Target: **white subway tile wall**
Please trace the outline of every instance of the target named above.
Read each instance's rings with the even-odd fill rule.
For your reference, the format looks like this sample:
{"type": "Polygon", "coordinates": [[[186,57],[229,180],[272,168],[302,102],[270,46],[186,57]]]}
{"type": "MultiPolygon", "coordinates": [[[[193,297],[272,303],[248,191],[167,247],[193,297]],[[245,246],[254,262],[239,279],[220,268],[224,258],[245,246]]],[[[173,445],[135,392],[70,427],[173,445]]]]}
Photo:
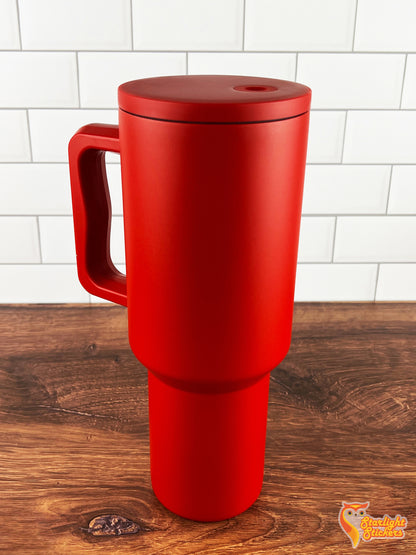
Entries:
{"type": "Polygon", "coordinates": [[[33,162],[66,162],[68,158],[68,143],[73,134],[81,127],[87,123],[106,123],[113,124],[117,123],[117,110],[85,110],[77,109],[71,110],[48,109],[28,110],[33,157],[33,162]]]}
{"type": "MultiPolygon", "coordinates": [[[[67,152],[68,141],[77,129],[88,122],[117,123],[117,85],[128,80],[159,75],[200,74],[237,74],[295,80],[311,86],[313,94],[295,299],[299,301],[333,301],[416,300],[416,1],[408,0],[187,0],[4,0],[0,1],[0,131],[0,303],[102,302],[79,286],[76,269],[67,152]]],[[[110,253],[119,270],[125,272],[123,217],[119,155],[106,154],[107,171],[113,211],[110,253]]]]}
{"type": "Polygon", "coordinates": [[[26,50],[103,50],[107,51],[116,50],[128,50],[132,47],[130,0],[18,0],[22,48],[26,50]]]}
{"type": "Polygon", "coordinates": [[[122,53],[84,52],[78,54],[79,66],[80,92],[81,107],[92,108],[117,108],[117,89],[119,84],[125,82],[136,79],[157,76],[186,74],[186,53],[143,53],[134,52],[122,53]]]}
{"type": "Polygon", "coordinates": [[[36,217],[27,216],[18,217],[6,216],[0,218],[0,236],[2,239],[0,242],[0,263],[5,263],[7,264],[20,262],[27,263],[41,263],[39,240],[38,242],[38,230],[36,217]]]}
{"type": "Polygon", "coordinates": [[[19,49],[20,45],[19,36],[19,30],[17,10],[16,0],[3,0],[0,4],[0,49],[19,49]]]}
{"type": "Polygon", "coordinates": [[[189,53],[188,58],[188,74],[223,74],[234,75],[267,76],[272,78],[281,79],[294,80],[296,71],[296,54],[292,53],[228,53],[224,52],[218,53],[189,53]]]}
{"type": "Polygon", "coordinates": [[[346,124],[343,163],[415,163],[416,152],[415,148],[416,140],[416,111],[406,110],[388,110],[384,111],[370,110],[353,110],[348,112],[346,124]]]}
{"type": "Polygon", "coordinates": [[[0,303],[88,303],[90,296],[79,283],[75,265],[58,265],[36,264],[31,265],[17,264],[0,265],[0,303]]]}
{"type": "Polygon", "coordinates": [[[0,215],[71,215],[72,211],[71,202],[71,191],[68,185],[69,175],[67,164],[40,164],[36,163],[24,164],[9,163],[0,165],[0,215]]]}
{"type": "Polygon", "coordinates": [[[356,0],[340,0],[334,1],[324,0],[246,0],[245,47],[249,50],[312,51],[346,51],[351,50],[353,40],[355,11],[356,0]]]}
{"type": "Polygon", "coordinates": [[[415,288],[416,278],[416,264],[381,264],[379,272],[378,283],[376,293],[376,300],[385,301],[392,301],[396,300],[403,301],[416,301],[416,292],[415,288]]]}
{"type": "Polygon", "coordinates": [[[367,216],[339,216],[337,225],[334,258],[334,262],[416,262],[416,216],[381,216],[377,217],[367,216]]]}
{"type": "MultiPolygon", "coordinates": [[[[48,264],[57,264],[59,263],[72,264],[76,263],[72,216],[39,216],[39,223],[40,239],[42,247],[42,262],[48,264]]],[[[110,252],[113,262],[116,264],[125,264],[123,219],[122,216],[113,216],[111,230],[110,252]]]]}
{"type": "Polygon", "coordinates": [[[415,109],[416,107],[416,55],[412,54],[408,54],[407,57],[406,69],[403,89],[403,93],[401,106],[402,108],[415,109]]]}
{"type": "Polygon", "coordinates": [[[414,26],[416,18],[416,2],[413,0],[358,0],[357,5],[356,30],[354,46],[356,50],[379,51],[412,51],[416,50],[416,35],[414,31],[414,26]]]}
{"type": "Polygon", "coordinates": [[[307,160],[308,163],[340,163],[342,157],[344,136],[345,132],[345,123],[346,111],[312,111],[310,115],[310,127],[308,147],[307,160]]]}
{"type": "Polygon", "coordinates": [[[298,262],[331,262],[333,246],[333,240],[335,225],[335,217],[302,217],[301,224],[299,241],[298,262]]]}
{"type": "Polygon", "coordinates": [[[73,237],[73,229],[71,217],[47,216],[40,216],[39,221],[40,240],[42,247],[42,262],[47,264],[66,263],[76,264],[76,260],[75,247],[73,237]]]}
{"type": "Polygon", "coordinates": [[[376,285],[377,269],[377,264],[315,264],[299,264],[296,279],[295,301],[367,301],[373,299],[376,285]]]}
{"type": "MultiPolygon", "coordinates": [[[[106,170],[111,200],[112,210],[112,214],[115,216],[119,216],[123,214],[122,199],[121,173],[120,164],[118,163],[107,163],[106,170]]],[[[106,153],[106,159],[108,162],[108,154],[114,154],[114,158],[116,155],[113,153],[106,153]]]]}
{"type": "Polygon", "coordinates": [[[392,173],[392,177],[388,209],[388,214],[416,214],[416,166],[408,165],[398,165],[393,167],[392,173]]]}
{"type": "Polygon", "coordinates": [[[384,214],[386,211],[391,170],[391,165],[356,165],[315,164],[307,166],[306,170],[303,203],[303,214],[384,214]]]}
{"type": "Polygon", "coordinates": [[[243,45],[243,28],[244,0],[132,0],[133,11],[132,16],[134,44],[134,49],[139,50],[241,50],[243,45]]]}
{"type": "Polygon", "coordinates": [[[300,53],[298,57],[297,79],[301,82],[307,83],[313,91],[312,107],[317,109],[334,108],[338,109],[347,108],[399,108],[402,88],[405,59],[405,54],[349,54],[336,53],[324,54],[300,53]]]}
{"type": "Polygon", "coordinates": [[[31,162],[31,149],[29,137],[28,119],[27,110],[8,110],[0,109],[0,162],[31,162]]]}
{"type": "Polygon", "coordinates": [[[0,52],[0,74],[3,76],[0,89],[0,106],[10,108],[19,108],[23,106],[32,108],[55,107],[78,107],[78,97],[77,74],[76,54],[67,52],[0,52]]]}

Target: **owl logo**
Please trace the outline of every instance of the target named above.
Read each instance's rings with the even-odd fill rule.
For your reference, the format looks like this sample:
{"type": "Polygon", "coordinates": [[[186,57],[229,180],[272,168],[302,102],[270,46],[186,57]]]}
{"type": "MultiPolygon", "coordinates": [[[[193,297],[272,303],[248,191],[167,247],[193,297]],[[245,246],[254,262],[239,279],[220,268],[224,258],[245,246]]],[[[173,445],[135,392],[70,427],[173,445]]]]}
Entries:
{"type": "Polygon", "coordinates": [[[356,548],[362,536],[362,530],[360,524],[361,520],[366,514],[366,508],[369,506],[369,502],[363,503],[353,502],[355,503],[347,503],[343,501],[342,503],[342,507],[339,513],[338,520],[341,527],[345,534],[350,538],[353,548],[356,548]]]}

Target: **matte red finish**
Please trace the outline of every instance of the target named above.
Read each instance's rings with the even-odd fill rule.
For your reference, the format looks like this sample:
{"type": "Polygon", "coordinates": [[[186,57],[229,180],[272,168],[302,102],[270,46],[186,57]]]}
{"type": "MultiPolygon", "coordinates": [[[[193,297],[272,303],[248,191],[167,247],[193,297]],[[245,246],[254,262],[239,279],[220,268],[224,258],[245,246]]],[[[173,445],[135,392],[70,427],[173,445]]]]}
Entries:
{"type": "Polygon", "coordinates": [[[301,84],[288,81],[257,77],[218,75],[206,75],[184,76],[175,76],[151,78],[127,82],[119,87],[118,97],[120,109],[138,115],[172,121],[197,122],[258,122],[288,118],[309,111],[311,92],[309,88],[301,84]]]}
{"type": "MultiPolygon", "coordinates": [[[[304,113],[280,120],[257,123],[191,123],[142,117],[119,110],[120,140],[113,126],[85,126],[72,139],[69,147],[79,276],[84,286],[92,293],[128,306],[129,338],[134,354],[149,370],[149,407],[151,474],[154,491],[164,505],[181,516],[201,521],[220,520],[234,516],[249,507],[260,493],[263,472],[269,373],[284,358],[290,343],[296,265],[310,104],[304,113]],[[104,173],[101,150],[121,151],[127,275],[127,298],[123,278],[112,266],[108,252],[109,198],[104,173]]],[[[276,87],[276,80],[262,80],[258,87],[276,87]]],[[[169,80],[165,78],[167,90],[160,106],[163,112],[169,93],[169,80]]],[[[222,78],[213,99],[221,98],[222,78]]],[[[135,95],[140,91],[141,80],[135,86],[135,95]]],[[[295,101],[299,85],[293,84],[295,101]]],[[[251,107],[252,116],[262,108],[251,107]]],[[[205,100],[200,113],[207,114],[205,100]]],[[[189,80],[195,90],[195,76],[189,80]]],[[[255,88],[256,78],[248,78],[255,88]]],[[[263,101],[259,90],[259,105],[263,101]]]]}
{"type": "Polygon", "coordinates": [[[111,205],[105,169],[105,151],[120,152],[118,126],[94,124],[82,127],[71,140],[69,146],[69,161],[72,195],[78,274],[80,281],[87,291],[102,298],[127,306],[126,279],[114,266],[111,260],[110,249],[111,205]]]}
{"type": "Polygon", "coordinates": [[[218,394],[190,392],[184,389],[177,389],[160,380],[150,371],[148,375],[151,467],[152,486],[159,500],[172,511],[182,516],[201,521],[213,521],[227,519],[247,509],[259,496],[262,488],[269,386],[269,374],[265,375],[252,386],[230,392],[218,394]]]}

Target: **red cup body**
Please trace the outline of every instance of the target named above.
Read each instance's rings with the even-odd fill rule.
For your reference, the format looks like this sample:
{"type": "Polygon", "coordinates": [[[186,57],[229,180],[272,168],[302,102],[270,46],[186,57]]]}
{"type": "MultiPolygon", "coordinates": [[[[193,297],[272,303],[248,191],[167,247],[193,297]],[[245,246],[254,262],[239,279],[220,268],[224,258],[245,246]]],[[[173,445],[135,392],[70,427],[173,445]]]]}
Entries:
{"type": "MultiPolygon", "coordinates": [[[[296,268],[308,131],[309,112],[280,120],[248,123],[206,123],[169,121],[139,116],[119,110],[119,142],[109,150],[120,150],[123,194],[127,288],[112,300],[128,305],[129,341],[134,354],[149,369],[149,411],[151,474],[154,491],[164,505],[181,516],[202,521],[220,520],[234,516],[249,507],[260,493],[263,477],[269,379],[270,371],[282,361],[290,346],[296,268]]],[[[82,222],[77,194],[77,171],[73,169],[74,218],[82,222]]],[[[90,285],[80,268],[80,280],[95,294],[104,294],[90,285]]],[[[95,175],[96,163],[89,164],[84,180],[95,175]]],[[[106,281],[103,277],[99,285],[105,291],[106,281]]],[[[78,265],[84,258],[80,248],[78,265]]]]}
{"type": "Polygon", "coordinates": [[[149,369],[174,385],[192,387],[237,388],[268,373],[283,359],[290,345],[294,290],[308,126],[308,114],[282,121],[244,124],[188,124],[142,118],[119,111],[125,228],[129,329],[130,344],[138,359],[149,369]]]}

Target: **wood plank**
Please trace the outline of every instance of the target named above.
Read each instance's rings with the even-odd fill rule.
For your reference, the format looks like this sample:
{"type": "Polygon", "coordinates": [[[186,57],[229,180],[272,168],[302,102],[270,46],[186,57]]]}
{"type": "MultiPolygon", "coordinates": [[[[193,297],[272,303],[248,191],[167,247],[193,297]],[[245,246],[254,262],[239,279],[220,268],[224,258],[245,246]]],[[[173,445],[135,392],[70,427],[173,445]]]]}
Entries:
{"type": "Polygon", "coordinates": [[[0,523],[0,552],[46,554],[131,553],[162,554],[348,553],[353,547],[336,520],[342,501],[370,501],[369,513],[374,516],[402,514],[409,522],[404,540],[361,542],[358,548],[361,553],[416,553],[415,517],[416,509],[415,435],[416,427],[416,303],[302,303],[295,306],[292,346],[284,362],[272,372],[270,392],[264,485],[259,500],[243,514],[220,523],[198,523],[177,517],[162,506],[155,497],[150,484],[147,409],[147,371],[135,358],[128,347],[126,309],[115,306],[50,305],[0,306],[0,523]],[[95,536],[86,531],[90,520],[101,514],[117,514],[138,523],[141,530],[135,535],[95,536]]]}

